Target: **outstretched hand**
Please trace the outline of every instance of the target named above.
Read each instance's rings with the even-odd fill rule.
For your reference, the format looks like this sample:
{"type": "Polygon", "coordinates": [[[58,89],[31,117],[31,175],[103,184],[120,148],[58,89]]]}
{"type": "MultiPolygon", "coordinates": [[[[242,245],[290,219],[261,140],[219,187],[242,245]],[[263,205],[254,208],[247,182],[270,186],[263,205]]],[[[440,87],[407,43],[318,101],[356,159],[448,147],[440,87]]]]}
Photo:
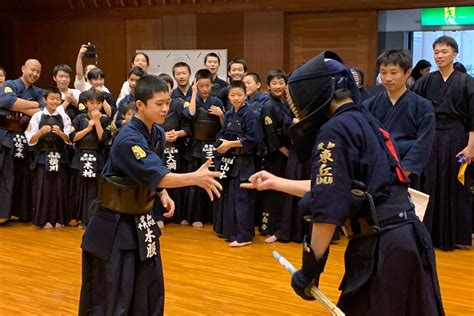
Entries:
{"type": "Polygon", "coordinates": [[[211,164],[211,159],[208,159],[198,170],[193,173],[193,177],[196,179],[195,183],[206,191],[209,196],[210,200],[213,201],[215,195],[218,199],[220,196],[220,191],[222,191],[222,185],[214,178],[218,178],[220,176],[220,172],[214,171],[209,171],[209,167],[211,164]]]}
{"type": "Polygon", "coordinates": [[[255,189],[260,191],[265,190],[274,189],[278,177],[267,171],[262,170],[256,173],[251,176],[250,175],[249,181],[248,183],[244,183],[240,184],[240,187],[246,189],[255,189]]]}

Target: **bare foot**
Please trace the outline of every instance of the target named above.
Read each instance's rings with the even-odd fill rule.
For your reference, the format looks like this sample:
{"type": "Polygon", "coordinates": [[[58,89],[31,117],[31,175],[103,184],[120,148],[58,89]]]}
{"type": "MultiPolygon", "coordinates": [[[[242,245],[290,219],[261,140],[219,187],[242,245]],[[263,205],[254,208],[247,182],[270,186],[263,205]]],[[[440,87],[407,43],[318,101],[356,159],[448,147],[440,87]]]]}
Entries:
{"type": "Polygon", "coordinates": [[[77,228],[81,229],[85,229],[86,226],[84,224],[80,223],[77,225],[77,228]]]}
{"type": "Polygon", "coordinates": [[[164,222],[162,221],[157,221],[158,228],[159,227],[162,231],[164,228],[164,222]]]}
{"type": "Polygon", "coordinates": [[[274,235],[271,236],[265,239],[265,243],[273,243],[277,241],[278,240],[276,236],[274,235]]]}
{"type": "Polygon", "coordinates": [[[199,221],[195,221],[197,222],[193,222],[192,225],[194,228],[201,228],[203,227],[203,223],[199,221]]]}
{"type": "Polygon", "coordinates": [[[65,226],[63,224],[57,223],[55,225],[56,228],[62,228],[65,226]]]}
{"type": "Polygon", "coordinates": [[[227,245],[230,247],[235,247],[233,248],[240,247],[241,247],[249,245],[252,243],[251,241],[247,242],[242,242],[240,243],[236,241],[233,241],[227,245]]]}
{"type": "Polygon", "coordinates": [[[43,227],[45,229],[52,229],[53,227],[51,223],[47,222],[43,227]]]}
{"type": "Polygon", "coordinates": [[[189,222],[187,220],[183,220],[179,223],[184,226],[190,225],[189,224],[189,222]]]}

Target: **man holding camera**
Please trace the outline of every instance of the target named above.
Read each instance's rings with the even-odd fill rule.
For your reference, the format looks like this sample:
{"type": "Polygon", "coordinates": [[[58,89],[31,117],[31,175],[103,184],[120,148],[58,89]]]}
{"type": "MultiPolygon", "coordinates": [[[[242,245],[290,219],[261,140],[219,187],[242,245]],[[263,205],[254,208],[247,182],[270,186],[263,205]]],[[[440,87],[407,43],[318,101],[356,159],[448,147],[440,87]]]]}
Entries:
{"type": "MultiPolygon", "coordinates": [[[[96,58],[96,50],[95,45],[91,44],[92,43],[88,43],[82,45],[78,53],[76,64],[76,77],[74,83],[74,87],[82,92],[88,90],[93,86],[87,81],[87,75],[90,70],[97,67],[95,64],[87,64],[84,68],[83,65],[82,58],[86,57],[87,58],[96,58]]],[[[108,88],[104,86],[103,89],[104,92],[110,92],[108,88]]]]}

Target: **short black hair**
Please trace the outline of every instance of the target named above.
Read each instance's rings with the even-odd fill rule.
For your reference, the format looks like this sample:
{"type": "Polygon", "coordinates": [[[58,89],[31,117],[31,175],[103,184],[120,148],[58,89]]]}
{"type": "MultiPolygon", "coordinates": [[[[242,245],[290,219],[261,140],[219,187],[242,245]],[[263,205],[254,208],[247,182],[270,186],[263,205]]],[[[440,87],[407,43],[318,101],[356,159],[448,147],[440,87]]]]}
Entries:
{"type": "Polygon", "coordinates": [[[104,73],[101,69],[96,67],[96,68],[91,69],[88,73],[87,76],[88,81],[93,80],[91,79],[96,79],[105,78],[105,74],[104,73]]]}
{"type": "Polygon", "coordinates": [[[61,95],[61,91],[56,87],[53,86],[43,89],[43,98],[47,98],[50,94],[59,94],[60,97],[61,95]]]}
{"type": "Polygon", "coordinates": [[[7,74],[5,70],[4,69],[4,68],[0,67],[0,71],[3,72],[3,73],[6,78],[7,74]]]}
{"type": "Polygon", "coordinates": [[[419,79],[423,75],[419,72],[422,70],[432,66],[432,64],[428,61],[424,59],[420,59],[416,64],[413,69],[411,75],[414,79],[415,81],[419,79]]]}
{"type": "Polygon", "coordinates": [[[142,77],[147,74],[146,73],[141,67],[135,66],[129,70],[128,77],[129,78],[132,74],[141,78],[142,77]]]}
{"type": "Polygon", "coordinates": [[[227,70],[230,71],[232,65],[235,64],[242,64],[244,68],[244,72],[247,72],[248,67],[246,61],[242,58],[239,57],[232,59],[228,64],[227,70]]]}
{"type": "Polygon", "coordinates": [[[59,71],[62,71],[66,73],[71,77],[72,75],[72,71],[71,67],[65,64],[57,64],[53,69],[53,77],[56,77],[59,71]]]}
{"type": "Polygon", "coordinates": [[[457,54],[458,52],[458,45],[455,39],[449,36],[444,35],[444,36],[439,37],[434,41],[432,47],[434,51],[436,45],[442,45],[451,47],[457,54]]]}
{"type": "Polygon", "coordinates": [[[104,93],[101,91],[96,90],[92,88],[90,89],[85,91],[81,93],[80,98],[80,100],[84,102],[85,103],[87,103],[87,101],[91,101],[95,100],[99,102],[104,102],[104,93]]]}
{"type": "Polygon", "coordinates": [[[170,85],[170,86],[172,90],[174,86],[174,82],[173,79],[169,75],[165,73],[161,73],[161,74],[157,76],[166,82],[166,83],[170,85]]]}
{"type": "Polygon", "coordinates": [[[258,74],[254,72],[249,72],[251,73],[247,73],[244,77],[244,78],[248,76],[251,76],[255,82],[256,83],[261,83],[261,79],[259,75],[258,74]]]}
{"type": "Polygon", "coordinates": [[[382,65],[388,65],[392,64],[393,65],[398,66],[403,69],[405,73],[412,67],[412,55],[409,51],[401,49],[389,49],[391,50],[386,50],[379,55],[376,61],[376,66],[379,71],[382,65]]]}
{"type": "Polygon", "coordinates": [[[122,116],[125,116],[126,113],[131,110],[135,112],[137,112],[137,110],[136,103],[134,102],[127,102],[129,103],[125,103],[122,108],[122,116]]]}
{"type": "Polygon", "coordinates": [[[173,76],[175,73],[175,69],[179,67],[186,67],[188,70],[189,74],[191,74],[191,69],[189,65],[190,64],[188,64],[184,62],[178,62],[174,64],[172,70],[173,76]]]}
{"type": "Polygon", "coordinates": [[[238,88],[242,89],[246,94],[246,86],[244,82],[240,80],[234,80],[229,83],[229,90],[234,88],[238,88]]]}
{"type": "Polygon", "coordinates": [[[274,69],[270,71],[267,76],[267,85],[270,85],[270,82],[274,79],[284,79],[284,80],[287,85],[288,81],[288,77],[287,74],[283,71],[279,69],[274,69]]]}
{"type": "Polygon", "coordinates": [[[147,62],[147,65],[151,64],[150,63],[149,61],[149,57],[146,53],[142,52],[136,52],[133,57],[132,60],[132,65],[135,59],[138,55],[143,55],[145,58],[147,62]]]}
{"type": "Polygon", "coordinates": [[[213,52],[206,54],[204,60],[204,65],[207,61],[208,57],[213,57],[217,58],[219,66],[220,64],[220,59],[219,55],[213,52]]]}
{"type": "Polygon", "coordinates": [[[197,82],[198,80],[205,79],[209,79],[212,83],[212,76],[211,72],[207,69],[201,69],[197,71],[195,75],[195,81],[197,82]]]}
{"type": "Polygon", "coordinates": [[[454,62],[453,65],[454,69],[455,69],[463,73],[467,73],[467,69],[465,67],[461,62],[454,62]]]}
{"type": "Polygon", "coordinates": [[[144,76],[138,80],[135,89],[135,99],[141,101],[146,104],[148,100],[152,98],[155,93],[161,93],[159,92],[169,93],[168,86],[164,80],[155,75],[148,75],[144,76]]]}

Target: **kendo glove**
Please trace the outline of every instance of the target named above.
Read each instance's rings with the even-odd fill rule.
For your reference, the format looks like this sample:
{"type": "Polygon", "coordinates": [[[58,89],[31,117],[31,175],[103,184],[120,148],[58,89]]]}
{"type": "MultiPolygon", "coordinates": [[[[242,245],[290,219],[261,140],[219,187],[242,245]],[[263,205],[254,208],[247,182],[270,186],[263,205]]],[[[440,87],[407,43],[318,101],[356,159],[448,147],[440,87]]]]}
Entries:
{"type": "Polygon", "coordinates": [[[307,240],[308,236],[304,236],[303,246],[302,265],[301,269],[296,271],[292,276],[291,285],[296,294],[297,294],[302,298],[306,300],[315,300],[315,298],[311,295],[310,290],[313,286],[319,286],[319,279],[321,274],[324,270],[328,255],[329,251],[329,247],[321,258],[317,260],[314,253],[307,240]]]}

